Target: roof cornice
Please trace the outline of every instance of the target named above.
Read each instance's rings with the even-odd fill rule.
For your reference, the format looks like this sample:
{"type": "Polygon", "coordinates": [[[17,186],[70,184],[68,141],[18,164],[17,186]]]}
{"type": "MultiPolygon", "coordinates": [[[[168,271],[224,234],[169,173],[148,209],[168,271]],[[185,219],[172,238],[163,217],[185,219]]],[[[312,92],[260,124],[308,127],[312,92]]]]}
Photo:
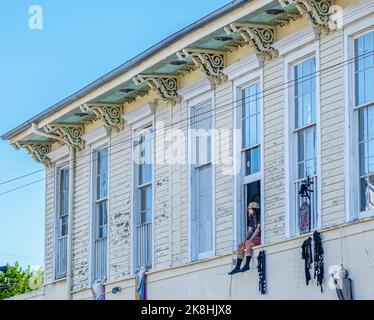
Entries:
{"type": "Polygon", "coordinates": [[[42,112],[1,136],[1,140],[9,140],[26,129],[31,126],[32,123],[37,123],[50,115],[63,109],[63,108],[93,92],[97,89],[115,79],[130,70],[135,66],[140,64],[148,59],[161,50],[173,44],[184,37],[205,26],[211,22],[252,1],[250,0],[235,0],[211,13],[203,18],[175,33],[133,58],[88,85],[75,93],[64,99],[42,112]]]}

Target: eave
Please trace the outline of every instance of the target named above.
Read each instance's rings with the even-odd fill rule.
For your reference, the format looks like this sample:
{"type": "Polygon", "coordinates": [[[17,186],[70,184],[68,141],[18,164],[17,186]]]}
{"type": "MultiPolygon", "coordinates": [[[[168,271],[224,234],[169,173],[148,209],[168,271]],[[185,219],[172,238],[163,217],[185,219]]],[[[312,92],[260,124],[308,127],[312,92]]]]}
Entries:
{"type": "Polygon", "coordinates": [[[84,123],[100,116],[108,126],[120,130],[123,124],[114,119],[110,118],[112,111],[123,113],[124,105],[131,104],[137,97],[146,95],[150,90],[157,92],[161,99],[173,105],[179,102],[180,98],[177,93],[179,78],[192,69],[199,67],[212,82],[219,83],[228,79],[221,71],[225,65],[225,55],[234,48],[248,43],[254,47],[259,59],[271,59],[278,54],[272,46],[275,40],[275,28],[291,22],[300,14],[293,1],[309,2],[314,0],[259,0],[255,1],[243,0],[232,2],[202,19],[174,34],[90,84],[81,90],[56,104],[2,136],[2,140],[9,140],[13,143],[46,143],[45,132],[56,138],[49,141],[61,140],[64,135],[65,142],[71,146],[82,147],[84,142],[71,143],[72,137],[66,138],[66,132],[72,132],[74,127],[78,127],[83,136],[84,123]],[[283,9],[286,13],[278,15],[270,15],[264,12],[268,9],[283,9]],[[222,60],[220,65],[216,65],[210,61],[212,56],[217,56],[222,60]],[[170,61],[186,61],[185,65],[179,66],[171,65],[170,61]],[[219,41],[215,38],[227,36],[232,38],[226,41],[219,41]],[[87,112],[86,116],[77,117],[76,113],[87,112]],[[132,92],[122,92],[130,88],[132,92]],[[167,81],[169,86],[165,85],[167,81]]]}

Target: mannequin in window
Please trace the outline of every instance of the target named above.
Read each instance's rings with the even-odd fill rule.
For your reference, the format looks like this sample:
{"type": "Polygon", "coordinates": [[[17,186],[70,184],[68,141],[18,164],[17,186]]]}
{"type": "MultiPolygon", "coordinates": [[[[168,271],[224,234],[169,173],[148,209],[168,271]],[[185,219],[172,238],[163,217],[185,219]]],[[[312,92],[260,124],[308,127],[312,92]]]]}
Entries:
{"type": "Polygon", "coordinates": [[[235,267],[232,271],[227,274],[231,275],[240,272],[244,272],[250,269],[250,262],[253,255],[253,247],[261,244],[261,234],[260,211],[260,207],[257,202],[253,202],[248,205],[248,229],[243,242],[238,245],[237,262],[235,267]],[[240,267],[245,255],[246,257],[245,265],[240,270],[240,267]]]}

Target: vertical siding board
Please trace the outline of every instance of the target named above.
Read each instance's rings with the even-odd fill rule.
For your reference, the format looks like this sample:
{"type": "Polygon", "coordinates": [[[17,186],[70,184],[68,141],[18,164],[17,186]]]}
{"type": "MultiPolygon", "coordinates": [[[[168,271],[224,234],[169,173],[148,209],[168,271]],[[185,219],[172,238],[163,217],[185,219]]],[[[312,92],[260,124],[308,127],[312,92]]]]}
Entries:
{"type": "Polygon", "coordinates": [[[285,208],[285,165],[284,161],[285,155],[285,130],[284,125],[285,121],[284,108],[284,94],[283,90],[279,90],[284,81],[284,70],[283,57],[279,57],[264,64],[264,90],[266,93],[263,98],[263,112],[264,116],[263,133],[265,138],[264,147],[264,190],[266,190],[264,196],[264,219],[265,231],[264,235],[265,243],[273,242],[285,236],[285,210],[279,210],[279,208],[285,208]],[[277,222],[275,227],[273,222],[277,222]]]}
{"type": "MultiPolygon", "coordinates": [[[[344,87],[343,68],[339,67],[330,72],[322,72],[320,76],[321,88],[321,157],[322,161],[321,166],[322,192],[321,196],[322,204],[321,212],[322,216],[322,227],[324,228],[344,222],[345,217],[344,210],[338,210],[337,204],[345,204],[345,195],[344,172],[345,164],[344,160],[345,156],[344,137],[344,123],[345,119],[344,100],[344,87]],[[327,209],[336,206],[336,211],[327,209]],[[333,184],[333,191],[331,187],[333,184]]],[[[328,68],[343,62],[343,34],[342,30],[338,30],[321,38],[320,43],[320,58],[321,68],[328,68]]]]}
{"type": "Polygon", "coordinates": [[[233,224],[234,218],[233,214],[234,210],[233,195],[233,175],[227,174],[225,170],[227,166],[224,162],[223,156],[228,155],[232,157],[232,134],[233,120],[233,101],[232,82],[226,82],[216,87],[215,92],[215,102],[214,109],[215,129],[217,129],[217,133],[215,137],[215,156],[216,164],[214,165],[215,173],[215,231],[214,238],[216,250],[215,254],[218,256],[232,252],[233,244],[233,224]],[[229,130],[228,137],[221,135],[222,130],[229,130]],[[227,237],[228,232],[232,237],[227,237]]]}

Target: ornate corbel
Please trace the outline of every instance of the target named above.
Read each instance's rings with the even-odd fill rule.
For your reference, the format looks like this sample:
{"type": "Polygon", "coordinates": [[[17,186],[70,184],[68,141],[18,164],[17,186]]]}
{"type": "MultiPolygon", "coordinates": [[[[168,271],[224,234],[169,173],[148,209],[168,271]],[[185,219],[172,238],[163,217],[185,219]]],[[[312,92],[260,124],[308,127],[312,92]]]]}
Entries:
{"type": "Polygon", "coordinates": [[[242,23],[232,23],[224,28],[225,32],[229,35],[236,33],[239,33],[244,40],[244,41],[248,42],[253,46],[257,53],[257,56],[262,60],[270,60],[278,56],[278,51],[272,47],[275,40],[275,32],[274,28],[268,26],[260,25],[255,25],[242,23]]]}
{"type": "Polygon", "coordinates": [[[281,15],[276,17],[273,21],[274,24],[281,27],[288,25],[291,21],[294,21],[301,16],[297,13],[289,13],[285,12],[285,13],[281,15]]]}
{"type": "Polygon", "coordinates": [[[157,93],[161,100],[165,101],[173,106],[180,102],[181,98],[177,92],[178,87],[177,84],[178,82],[176,76],[164,75],[139,75],[132,80],[138,85],[144,83],[145,83],[153,90],[157,93]]]}
{"type": "Polygon", "coordinates": [[[54,134],[56,135],[66,143],[69,147],[73,147],[82,150],[84,146],[84,141],[82,138],[84,131],[84,130],[83,126],[79,125],[67,124],[52,124],[45,127],[44,126],[44,131],[49,134],[54,134]]]}
{"type": "Polygon", "coordinates": [[[225,57],[224,52],[211,50],[195,49],[186,48],[181,51],[177,52],[177,55],[180,60],[186,60],[191,59],[193,63],[205,73],[214,83],[218,84],[222,82],[227,81],[227,77],[222,71],[225,66],[225,57]]]}
{"type": "Polygon", "coordinates": [[[123,127],[122,110],[122,105],[118,104],[98,103],[89,103],[81,106],[82,112],[92,112],[99,118],[104,122],[106,127],[115,129],[118,133],[123,127]]]}
{"type": "Polygon", "coordinates": [[[284,7],[288,7],[292,6],[296,7],[299,12],[303,15],[307,14],[308,18],[316,32],[317,33],[323,33],[325,34],[336,29],[336,22],[331,20],[331,15],[333,14],[332,5],[332,0],[279,0],[280,4],[284,7]]]}
{"type": "Polygon", "coordinates": [[[42,164],[47,167],[51,165],[51,161],[48,157],[47,154],[50,152],[51,148],[51,144],[48,142],[17,142],[13,144],[14,148],[18,150],[22,148],[24,148],[32,157],[35,161],[42,164]]]}

